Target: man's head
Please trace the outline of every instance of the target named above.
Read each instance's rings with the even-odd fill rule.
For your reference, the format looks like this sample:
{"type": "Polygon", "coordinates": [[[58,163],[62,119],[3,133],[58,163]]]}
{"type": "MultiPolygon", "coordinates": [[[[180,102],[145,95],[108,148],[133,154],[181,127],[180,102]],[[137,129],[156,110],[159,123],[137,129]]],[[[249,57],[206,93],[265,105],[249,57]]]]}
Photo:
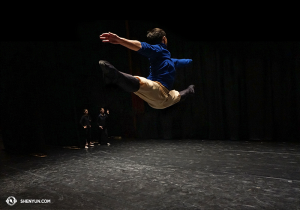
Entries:
{"type": "Polygon", "coordinates": [[[100,110],[100,114],[101,112],[103,115],[104,111],[104,108],[101,108],[100,110]]]}
{"type": "Polygon", "coordinates": [[[87,116],[88,112],[88,109],[84,109],[83,111],[85,115],[86,114],[87,116]]]}
{"type": "Polygon", "coordinates": [[[150,44],[158,44],[163,43],[167,45],[167,40],[165,31],[159,28],[155,28],[147,32],[147,37],[149,45],[150,44]]]}

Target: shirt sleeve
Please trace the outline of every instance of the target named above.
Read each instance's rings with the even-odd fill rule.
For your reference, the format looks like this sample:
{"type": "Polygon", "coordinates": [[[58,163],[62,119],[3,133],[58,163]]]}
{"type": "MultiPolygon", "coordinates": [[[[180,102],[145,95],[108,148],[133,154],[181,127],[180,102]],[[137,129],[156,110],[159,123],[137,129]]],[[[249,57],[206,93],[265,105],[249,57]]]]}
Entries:
{"type": "Polygon", "coordinates": [[[157,45],[151,45],[145,42],[141,42],[142,47],[137,51],[140,54],[146,57],[151,58],[155,57],[161,52],[161,48],[157,45]]]}
{"type": "Polygon", "coordinates": [[[171,58],[171,59],[174,63],[175,64],[175,68],[180,68],[185,67],[191,64],[192,63],[192,59],[179,59],[171,58]]]}

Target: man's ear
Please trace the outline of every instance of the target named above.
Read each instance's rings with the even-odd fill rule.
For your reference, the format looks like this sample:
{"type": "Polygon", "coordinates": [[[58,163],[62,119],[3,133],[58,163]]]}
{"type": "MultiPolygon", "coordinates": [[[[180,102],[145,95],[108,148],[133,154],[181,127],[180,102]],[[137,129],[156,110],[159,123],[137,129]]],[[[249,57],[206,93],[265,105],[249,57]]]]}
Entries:
{"type": "Polygon", "coordinates": [[[167,40],[166,36],[163,36],[162,41],[162,43],[167,44],[167,40]]]}

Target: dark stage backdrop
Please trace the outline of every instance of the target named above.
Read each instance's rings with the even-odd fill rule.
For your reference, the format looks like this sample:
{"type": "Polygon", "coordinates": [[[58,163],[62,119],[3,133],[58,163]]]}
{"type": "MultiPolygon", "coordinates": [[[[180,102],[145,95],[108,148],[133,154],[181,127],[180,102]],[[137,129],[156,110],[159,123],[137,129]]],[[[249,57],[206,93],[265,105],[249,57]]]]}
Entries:
{"type": "Polygon", "coordinates": [[[45,145],[81,145],[83,136],[79,121],[83,113],[83,109],[87,108],[92,118],[93,138],[97,138],[96,120],[100,108],[104,107],[110,110],[109,135],[127,137],[177,139],[187,138],[237,140],[266,140],[279,141],[300,140],[300,45],[298,41],[260,39],[245,37],[238,37],[233,29],[225,35],[216,36],[217,30],[203,26],[203,33],[198,31],[195,23],[186,24],[180,28],[173,24],[161,21],[113,20],[99,20],[97,21],[78,21],[47,24],[47,29],[37,24],[22,26],[30,33],[24,37],[5,35],[6,40],[1,41],[1,130],[5,148],[11,150],[41,151],[45,145]],[[193,58],[193,65],[182,69],[178,69],[174,88],[179,91],[191,84],[196,85],[196,95],[185,102],[165,110],[154,110],[136,96],[122,91],[112,86],[104,87],[101,71],[97,63],[101,59],[108,60],[122,72],[148,77],[148,60],[140,55],[121,46],[102,43],[99,38],[100,33],[111,31],[122,37],[146,41],[146,31],[159,26],[167,31],[168,48],[174,58],[193,58]]]}

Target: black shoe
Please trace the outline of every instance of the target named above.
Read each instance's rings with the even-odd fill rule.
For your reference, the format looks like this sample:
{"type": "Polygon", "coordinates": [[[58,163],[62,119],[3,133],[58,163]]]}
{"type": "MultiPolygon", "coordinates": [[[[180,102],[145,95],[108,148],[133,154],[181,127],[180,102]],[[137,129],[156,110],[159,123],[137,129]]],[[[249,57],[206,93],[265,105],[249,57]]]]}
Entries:
{"type": "Polygon", "coordinates": [[[181,102],[185,100],[187,98],[194,95],[195,91],[195,85],[191,85],[186,89],[184,90],[179,92],[179,93],[181,96],[181,98],[179,102],[181,102]]]}
{"type": "Polygon", "coordinates": [[[115,72],[117,71],[114,66],[113,66],[108,62],[104,60],[100,60],[99,63],[100,66],[102,70],[103,76],[103,77],[105,84],[116,84],[118,79],[118,74],[115,72]]]}

